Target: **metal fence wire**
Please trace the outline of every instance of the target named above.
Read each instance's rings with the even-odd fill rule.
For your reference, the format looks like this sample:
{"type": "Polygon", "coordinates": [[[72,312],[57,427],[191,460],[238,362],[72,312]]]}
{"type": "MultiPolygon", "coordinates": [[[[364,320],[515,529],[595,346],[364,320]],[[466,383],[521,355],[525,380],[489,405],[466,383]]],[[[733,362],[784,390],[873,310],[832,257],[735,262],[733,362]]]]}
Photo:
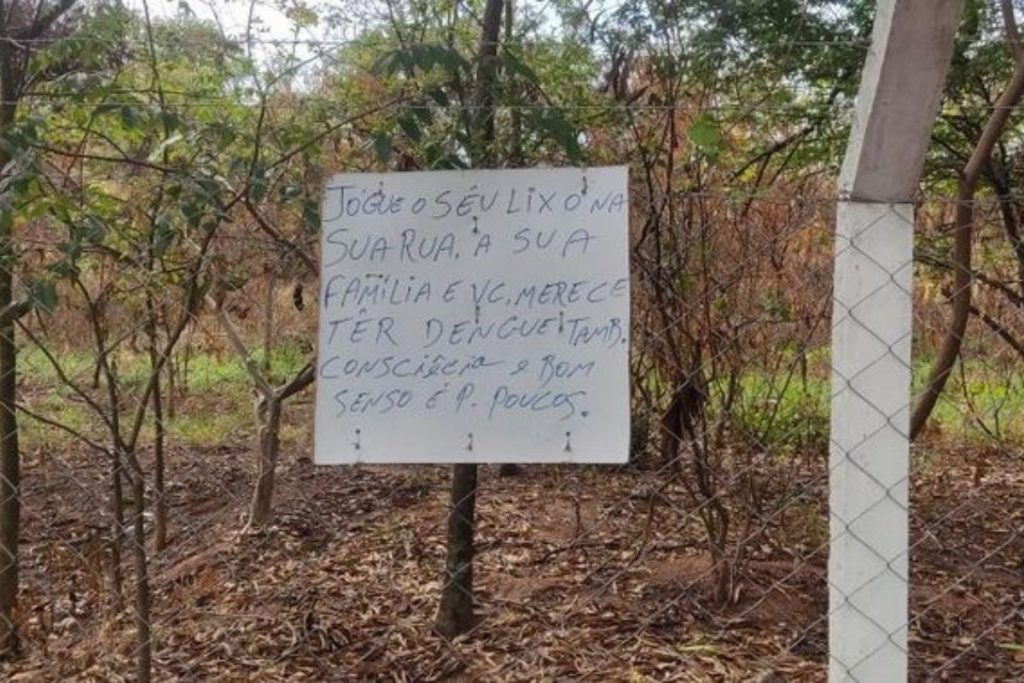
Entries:
{"type": "MultiPolygon", "coordinates": [[[[748,197],[702,192],[673,197],[676,231],[659,230],[642,178],[634,173],[632,237],[632,454],[628,466],[525,466],[509,477],[482,466],[476,495],[475,624],[452,642],[432,630],[443,574],[449,469],[436,466],[313,467],[308,463],[311,398],[299,392],[283,411],[271,523],[254,529],[250,521],[266,404],[254,376],[278,388],[305,369],[317,306],[296,307],[296,289],[311,284],[271,240],[223,238],[213,246],[237,260],[261,259],[270,265],[197,306],[162,300],[155,331],[133,305],[167,276],[126,261],[86,271],[55,312],[22,318],[17,332],[22,453],[21,595],[15,615],[24,655],[6,670],[12,679],[123,676],[135,666],[139,609],[146,606],[155,675],[160,678],[572,678],[817,680],[829,671],[848,680],[875,680],[871,666],[906,653],[912,680],[1009,680],[1022,674],[1020,362],[1012,343],[1022,322],[997,268],[975,281],[977,313],[929,426],[915,440],[908,467],[872,456],[909,437],[910,406],[888,387],[912,380],[920,390],[945,330],[952,269],[931,245],[946,238],[953,201],[931,197],[916,207],[884,206],[833,240],[837,199],[805,194],[748,197]],[[141,401],[151,401],[149,344],[160,348],[183,320],[182,342],[161,374],[161,424],[145,420],[135,445],[127,431],[141,401]],[[874,232],[896,226],[907,243],[916,235],[917,260],[880,258],[874,232]],[[876,352],[843,359],[828,352],[836,333],[876,352]],[[830,624],[862,634],[856,640],[829,643],[830,624]],[[833,263],[848,265],[853,280],[832,285],[833,263]],[[893,314],[914,307],[914,327],[893,314]],[[141,575],[152,604],[139,607],[141,575]],[[155,547],[157,524],[167,524],[162,547],[155,547]],[[148,552],[144,574],[137,563],[140,543],[148,552]],[[267,367],[259,345],[271,330],[267,367]]],[[[978,202],[980,240],[1000,240],[997,205],[978,202]]],[[[41,232],[30,244],[40,255],[60,252],[41,232]]]]}

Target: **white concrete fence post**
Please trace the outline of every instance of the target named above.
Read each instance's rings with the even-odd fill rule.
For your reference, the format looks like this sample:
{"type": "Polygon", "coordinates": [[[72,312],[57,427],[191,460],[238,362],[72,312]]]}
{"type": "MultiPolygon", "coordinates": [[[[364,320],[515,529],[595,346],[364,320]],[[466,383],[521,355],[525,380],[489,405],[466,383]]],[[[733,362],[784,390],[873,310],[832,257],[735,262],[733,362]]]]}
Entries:
{"type": "Polygon", "coordinates": [[[830,468],[830,675],[833,681],[905,681],[907,669],[908,537],[908,501],[909,425],[911,366],[913,205],[841,202],[838,209],[833,307],[833,384],[830,468]]]}
{"type": "Polygon", "coordinates": [[[851,135],[839,183],[840,197],[837,214],[832,345],[832,401],[830,462],[829,681],[895,682],[907,679],[908,577],[908,498],[914,200],[935,114],[938,109],[963,0],[878,0],[871,47],[862,76],[851,135]]]}

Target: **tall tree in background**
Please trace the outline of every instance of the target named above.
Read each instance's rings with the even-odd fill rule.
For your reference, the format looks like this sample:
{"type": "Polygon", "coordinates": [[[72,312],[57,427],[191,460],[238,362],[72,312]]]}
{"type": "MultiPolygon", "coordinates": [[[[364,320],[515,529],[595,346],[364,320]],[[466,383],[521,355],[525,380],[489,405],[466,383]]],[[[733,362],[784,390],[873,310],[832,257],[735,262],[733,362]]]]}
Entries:
{"type": "MultiPolygon", "coordinates": [[[[912,438],[920,434],[939,399],[960,353],[972,311],[978,313],[972,305],[972,288],[976,276],[972,264],[972,249],[974,237],[975,196],[980,182],[987,173],[999,191],[999,184],[994,174],[993,154],[1024,95],[1024,51],[1014,13],[1013,3],[1009,0],[1001,0],[1000,7],[1007,49],[1014,68],[1004,89],[992,107],[987,120],[979,133],[973,149],[960,175],[957,193],[954,240],[951,260],[953,283],[950,297],[952,306],[951,317],[941,346],[924,388],[912,414],[910,430],[912,438]]],[[[1019,243],[1016,221],[1012,219],[1007,222],[1007,231],[1012,241],[1019,243]]],[[[1015,245],[1018,254],[1023,251],[1015,245]]]]}
{"type": "MultiPolygon", "coordinates": [[[[20,460],[16,414],[17,384],[14,327],[16,318],[29,309],[15,299],[13,271],[17,259],[12,233],[16,212],[11,191],[5,188],[0,206],[0,652],[15,652],[18,643],[15,608],[18,589],[18,542],[21,512],[20,489],[20,460]]],[[[0,172],[6,177],[10,176],[18,153],[14,132],[29,79],[32,55],[57,30],[78,0],[0,0],[0,141],[0,172]]]]}

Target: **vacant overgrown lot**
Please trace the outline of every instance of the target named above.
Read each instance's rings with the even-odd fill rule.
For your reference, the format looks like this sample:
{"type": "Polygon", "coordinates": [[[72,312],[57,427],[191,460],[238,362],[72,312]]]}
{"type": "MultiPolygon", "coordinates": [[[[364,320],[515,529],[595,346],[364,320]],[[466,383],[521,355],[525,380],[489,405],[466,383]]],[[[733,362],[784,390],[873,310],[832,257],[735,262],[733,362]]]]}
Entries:
{"type": "MultiPolygon", "coordinates": [[[[825,454],[822,448],[787,457],[788,502],[747,534],[742,574],[729,605],[710,601],[712,573],[697,512],[682,483],[649,457],[624,468],[527,467],[519,476],[502,478],[486,468],[478,496],[478,624],[470,635],[449,643],[431,631],[443,566],[449,471],[439,467],[315,467],[307,461],[308,399],[296,406],[280,472],[275,524],[260,531],[244,531],[254,458],[244,411],[236,416],[212,383],[199,411],[194,398],[180,407],[205,418],[179,418],[196,439],[168,451],[169,547],[155,556],[152,571],[156,668],[161,679],[409,679],[534,680],[538,678],[748,680],[774,671],[785,680],[824,680],[827,620],[825,454]]],[[[916,449],[913,492],[911,657],[916,679],[1011,680],[1024,675],[1024,624],[1019,613],[1024,545],[1017,532],[1024,522],[1024,468],[1019,454],[934,435],[916,449]]],[[[19,611],[25,657],[2,670],[12,680],[114,680],[130,669],[134,653],[130,608],[116,606],[106,585],[110,567],[105,539],[104,461],[68,444],[30,446],[25,469],[24,592],[19,611]]]]}

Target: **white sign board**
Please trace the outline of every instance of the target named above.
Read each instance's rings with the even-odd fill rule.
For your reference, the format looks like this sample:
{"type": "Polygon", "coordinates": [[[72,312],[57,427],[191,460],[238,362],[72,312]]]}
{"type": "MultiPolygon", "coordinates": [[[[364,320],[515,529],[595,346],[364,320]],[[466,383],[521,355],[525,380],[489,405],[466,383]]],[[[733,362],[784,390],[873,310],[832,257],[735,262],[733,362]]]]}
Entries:
{"type": "Polygon", "coordinates": [[[626,167],[335,175],[324,194],[315,437],[316,463],[566,462],[621,463],[627,460],[629,438],[628,340],[629,336],[628,203],[626,167]]]}

